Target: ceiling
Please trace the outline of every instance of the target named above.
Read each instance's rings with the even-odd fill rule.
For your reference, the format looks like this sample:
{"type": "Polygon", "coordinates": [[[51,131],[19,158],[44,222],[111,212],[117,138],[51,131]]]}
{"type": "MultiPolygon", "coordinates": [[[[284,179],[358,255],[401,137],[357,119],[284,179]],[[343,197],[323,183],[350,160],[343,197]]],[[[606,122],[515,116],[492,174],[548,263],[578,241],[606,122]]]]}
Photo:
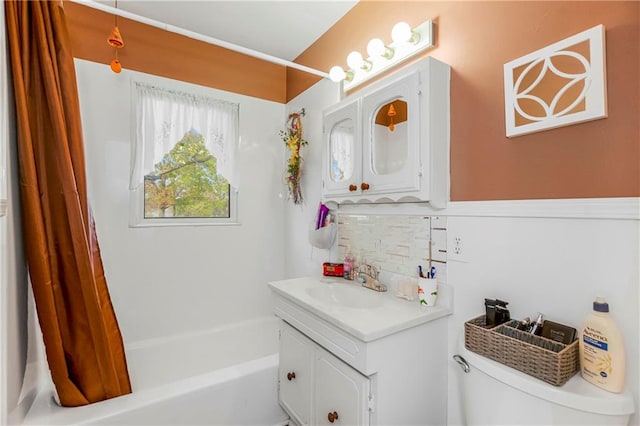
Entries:
{"type": "MultiPolygon", "coordinates": [[[[336,0],[314,1],[309,0],[283,1],[268,0],[256,1],[237,0],[233,1],[203,0],[198,1],[182,0],[118,0],[117,8],[158,21],[228,42],[287,60],[292,61],[314,42],[356,4],[358,0],[336,0]]],[[[97,2],[112,7],[116,5],[116,0],[98,0],[97,2]]],[[[85,5],[91,1],[82,1],[85,5]]]]}

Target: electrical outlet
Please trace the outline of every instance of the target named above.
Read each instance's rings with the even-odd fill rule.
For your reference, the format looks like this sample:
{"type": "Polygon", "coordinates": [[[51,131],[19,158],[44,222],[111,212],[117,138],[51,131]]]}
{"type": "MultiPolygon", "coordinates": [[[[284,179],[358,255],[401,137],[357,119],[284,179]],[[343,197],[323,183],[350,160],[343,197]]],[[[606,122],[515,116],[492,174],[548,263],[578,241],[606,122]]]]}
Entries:
{"type": "Polygon", "coordinates": [[[457,235],[454,239],[453,253],[456,255],[462,255],[462,238],[458,236],[457,235]]]}
{"type": "Polygon", "coordinates": [[[451,238],[448,242],[447,260],[466,263],[468,261],[467,257],[468,253],[468,249],[464,244],[464,240],[462,236],[453,234],[451,238]]]}

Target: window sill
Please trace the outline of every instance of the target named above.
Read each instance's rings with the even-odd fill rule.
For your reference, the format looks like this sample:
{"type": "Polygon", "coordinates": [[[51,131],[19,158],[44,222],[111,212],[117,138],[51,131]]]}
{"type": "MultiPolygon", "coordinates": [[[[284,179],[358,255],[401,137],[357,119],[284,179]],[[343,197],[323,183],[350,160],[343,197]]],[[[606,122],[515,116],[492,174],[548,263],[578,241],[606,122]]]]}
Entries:
{"type": "Polygon", "coordinates": [[[156,228],[185,227],[189,227],[224,226],[241,226],[242,224],[238,222],[199,222],[196,221],[192,222],[175,222],[171,223],[165,222],[148,222],[132,224],[129,224],[129,228],[156,228]]]}

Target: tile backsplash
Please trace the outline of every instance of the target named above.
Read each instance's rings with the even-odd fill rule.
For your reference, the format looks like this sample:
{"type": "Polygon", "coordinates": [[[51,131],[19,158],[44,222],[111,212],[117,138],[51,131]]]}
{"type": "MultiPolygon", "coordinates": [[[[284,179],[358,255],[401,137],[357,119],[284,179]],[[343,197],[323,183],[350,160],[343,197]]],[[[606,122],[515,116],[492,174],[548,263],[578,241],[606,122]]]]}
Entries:
{"type": "Polygon", "coordinates": [[[355,258],[386,271],[412,276],[416,276],[418,264],[424,268],[428,267],[430,262],[438,268],[438,277],[441,282],[445,282],[446,264],[446,217],[438,217],[407,215],[364,215],[338,214],[338,255],[341,262],[349,249],[355,258]]]}

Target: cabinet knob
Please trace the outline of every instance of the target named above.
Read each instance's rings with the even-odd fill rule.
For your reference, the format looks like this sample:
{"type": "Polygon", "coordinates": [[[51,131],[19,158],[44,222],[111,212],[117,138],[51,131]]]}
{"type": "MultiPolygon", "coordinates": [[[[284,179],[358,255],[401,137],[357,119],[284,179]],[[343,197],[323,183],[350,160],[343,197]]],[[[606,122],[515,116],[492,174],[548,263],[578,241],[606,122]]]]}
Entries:
{"type": "Polygon", "coordinates": [[[295,372],[289,372],[288,374],[287,372],[287,377],[288,381],[290,381],[296,378],[295,372]]]}
{"type": "Polygon", "coordinates": [[[361,186],[361,190],[367,190],[371,187],[370,186],[368,183],[364,182],[362,182],[361,186]]]}
{"type": "Polygon", "coordinates": [[[349,187],[349,191],[351,191],[352,192],[357,190],[357,186],[354,184],[350,184],[349,187]]]}
{"type": "Polygon", "coordinates": [[[330,423],[334,423],[334,421],[338,419],[338,414],[335,410],[333,413],[329,412],[328,415],[328,419],[330,423]]]}

